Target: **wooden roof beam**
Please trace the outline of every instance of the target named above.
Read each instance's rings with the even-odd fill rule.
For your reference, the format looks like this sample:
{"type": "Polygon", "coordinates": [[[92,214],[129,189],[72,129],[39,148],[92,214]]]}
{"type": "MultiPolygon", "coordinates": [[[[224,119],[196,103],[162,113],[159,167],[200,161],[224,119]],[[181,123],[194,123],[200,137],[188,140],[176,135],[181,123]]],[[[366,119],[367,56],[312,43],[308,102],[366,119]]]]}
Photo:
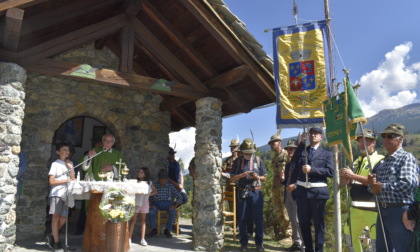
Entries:
{"type": "Polygon", "coordinates": [[[210,88],[218,88],[222,89],[223,88],[228,87],[243,80],[249,73],[249,67],[245,65],[243,65],[238,67],[221,74],[207,81],[206,80],[206,85],[210,88]]]}
{"type": "Polygon", "coordinates": [[[134,31],[131,26],[132,25],[128,25],[123,28],[121,38],[121,50],[120,63],[119,67],[120,71],[125,73],[129,73],[133,72],[133,65],[134,43],[134,31]]]}
{"type": "Polygon", "coordinates": [[[165,65],[161,64],[156,56],[150,52],[148,48],[147,48],[143,45],[136,39],[135,42],[136,47],[140,48],[142,52],[148,56],[159,68],[162,71],[172,80],[177,81],[179,81],[179,79],[175,77],[175,76],[165,65]]]}
{"type": "Polygon", "coordinates": [[[31,16],[25,19],[24,26],[22,30],[22,36],[47,28],[55,24],[61,23],[78,17],[84,17],[90,13],[104,7],[115,4],[121,0],[102,0],[99,5],[97,1],[74,1],[70,4],[63,5],[63,6],[46,11],[36,15],[31,16]]]}
{"type": "Polygon", "coordinates": [[[104,84],[131,89],[164,94],[168,95],[184,97],[190,99],[197,99],[205,96],[206,95],[193,89],[188,85],[180,83],[176,83],[172,85],[170,91],[166,91],[159,89],[151,88],[159,80],[157,79],[134,74],[124,73],[108,69],[97,69],[93,72],[91,69],[92,74],[86,75],[80,75],[76,70],[80,68],[81,64],[72,63],[50,59],[29,59],[18,63],[27,70],[33,72],[46,75],[60,77],[68,78],[90,82],[104,84]]]}
{"type": "Polygon", "coordinates": [[[208,78],[213,76],[217,74],[217,73],[213,68],[201,54],[197,51],[195,49],[177,30],[170,22],[166,20],[166,18],[157,11],[156,8],[147,1],[143,1],[141,4],[142,9],[145,14],[150,17],[150,18],[171,40],[174,43],[193,61],[208,78]]]}
{"type": "Polygon", "coordinates": [[[274,80],[271,73],[261,66],[257,59],[255,59],[241,42],[233,38],[233,34],[221,20],[217,18],[217,14],[213,13],[209,14],[211,11],[211,6],[203,7],[208,4],[204,1],[188,0],[181,0],[181,2],[190,12],[212,35],[234,60],[240,64],[247,64],[250,68],[250,76],[268,97],[272,97],[274,102],[276,95],[274,87],[274,80]],[[264,76],[270,76],[270,78],[264,78],[264,76]],[[260,74],[265,71],[267,74],[260,74]]]}
{"type": "Polygon", "coordinates": [[[171,97],[160,103],[160,110],[163,111],[169,111],[176,108],[193,101],[195,101],[191,99],[187,99],[182,97],[171,97]]]}
{"type": "Polygon", "coordinates": [[[20,8],[22,9],[28,7],[32,5],[38,4],[49,0],[9,0],[0,3],[0,15],[1,15],[7,10],[13,8],[20,8]]]}
{"type": "Polygon", "coordinates": [[[252,107],[247,103],[240,98],[239,99],[237,94],[231,87],[227,87],[223,90],[228,94],[229,98],[226,99],[225,102],[227,101],[231,103],[233,103],[237,110],[246,113],[250,112],[252,109],[252,107]]]}
{"type": "Polygon", "coordinates": [[[179,107],[175,109],[170,112],[175,115],[178,119],[179,118],[183,125],[190,125],[191,122],[195,122],[195,117],[191,116],[190,113],[183,108],[181,107],[179,107]]]}
{"type": "Polygon", "coordinates": [[[186,82],[196,89],[200,91],[207,91],[208,89],[180,60],[176,58],[168,48],[161,42],[154,35],[147,27],[136,18],[128,16],[129,21],[133,27],[136,34],[136,39],[140,41],[162,64],[165,63],[166,67],[171,71],[183,77],[186,82]]]}
{"type": "Polygon", "coordinates": [[[60,37],[50,40],[49,41],[35,46],[19,53],[19,58],[45,58],[53,56],[76,47],[83,44],[96,40],[103,37],[116,32],[127,24],[126,17],[124,14],[121,14],[97,23],[66,34],[60,37]]]}
{"type": "Polygon", "coordinates": [[[4,30],[4,37],[3,44],[5,49],[17,52],[19,44],[19,39],[21,31],[22,23],[24,14],[24,10],[17,8],[11,8],[6,11],[5,25],[4,30]]]}
{"type": "MultiPolygon", "coordinates": [[[[101,46],[105,46],[108,47],[119,59],[121,56],[121,48],[115,40],[111,39],[104,41],[100,40],[101,44],[102,42],[105,43],[101,46]]],[[[137,63],[133,60],[133,70],[136,74],[144,76],[148,76],[148,73],[137,63]]],[[[133,57],[135,57],[134,55],[133,57]]],[[[95,43],[96,45],[96,42],[95,43]]]]}

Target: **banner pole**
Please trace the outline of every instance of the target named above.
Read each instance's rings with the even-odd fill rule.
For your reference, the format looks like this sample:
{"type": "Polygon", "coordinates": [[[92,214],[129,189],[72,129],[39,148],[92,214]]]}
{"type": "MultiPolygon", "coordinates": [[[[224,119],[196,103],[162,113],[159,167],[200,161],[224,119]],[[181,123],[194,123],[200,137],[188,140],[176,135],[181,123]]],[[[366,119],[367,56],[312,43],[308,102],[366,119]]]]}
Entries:
{"type": "MultiPolygon", "coordinates": [[[[337,146],[333,146],[334,159],[335,163],[335,169],[333,185],[334,191],[334,203],[335,233],[335,251],[340,252],[342,251],[342,241],[341,218],[341,202],[339,186],[339,172],[338,155],[337,146]]],[[[327,41],[328,45],[328,62],[330,71],[329,71],[331,83],[334,79],[333,59],[332,54],[332,44],[330,23],[329,8],[329,0],[324,0],[324,8],[328,34],[327,33],[328,39],[327,41]]],[[[332,94],[334,94],[336,90],[334,90],[334,85],[332,85],[332,94]]]]}

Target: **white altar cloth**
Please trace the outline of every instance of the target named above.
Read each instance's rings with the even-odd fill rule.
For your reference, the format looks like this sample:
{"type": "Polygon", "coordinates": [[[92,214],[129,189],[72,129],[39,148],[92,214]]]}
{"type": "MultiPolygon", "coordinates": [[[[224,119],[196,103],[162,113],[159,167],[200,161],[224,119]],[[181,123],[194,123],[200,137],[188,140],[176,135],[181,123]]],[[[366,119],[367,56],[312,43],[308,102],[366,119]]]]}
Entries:
{"type": "MultiPolygon", "coordinates": [[[[68,201],[68,205],[71,209],[75,205],[74,200],[86,200],[90,199],[90,192],[95,191],[99,192],[103,192],[111,188],[115,188],[123,190],[134,197],[134,195],[140,196],[149,194],[149,186],[146,182],[142,182],[138,183],[133,181],[119,182],[95,181],[78,181],[74,180],[69,183],[68,188],[68,196],[67,194],[68,201]]],[[[64,196],[62,200],[66,201],[66,196],[64,196]]]]}

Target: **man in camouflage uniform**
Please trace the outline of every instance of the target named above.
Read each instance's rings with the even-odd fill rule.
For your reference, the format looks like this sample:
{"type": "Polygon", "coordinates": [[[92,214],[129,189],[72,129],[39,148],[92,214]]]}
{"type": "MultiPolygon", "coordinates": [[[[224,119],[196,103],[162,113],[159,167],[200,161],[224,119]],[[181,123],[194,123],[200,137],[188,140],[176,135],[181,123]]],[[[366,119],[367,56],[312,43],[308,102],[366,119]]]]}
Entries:
{"type": "MultiPolygon", "coordinates": [[[[229,146],[231,150],[232,155],[225,159],[225,160],[222,166],[222,173],[225,174],[230,174],[231,170],[232,170],[232,166],[234,162],[237,158],[238,156],[238,152],[240,144],[239,140],[235,139],[233,139],[232,138],[231,143],[229,146]]],[[[231,184],[232,182],[228,179],[226,179],[226,185],[225,190],[228,191],[232,191],[233,186],[231,184]]]]}
{"type": "Polygon", "coordinates": [[[278,135],[273,135],[268,143],[271,147],[272,151],[275,153],[273,157],[271,162],[271,166],[273,170],[272,193],[272,200],[274,207],[274,214],[280,226],[282,238],[290,238],[290,233],[287,231],[290,223],[284,202],[284,192],[285,188],[282,184],[282,180],[284,180],[284,173],[286,165],[288,161],[288,155],[287,151],[282,148],[282,138],[278,135]]]}

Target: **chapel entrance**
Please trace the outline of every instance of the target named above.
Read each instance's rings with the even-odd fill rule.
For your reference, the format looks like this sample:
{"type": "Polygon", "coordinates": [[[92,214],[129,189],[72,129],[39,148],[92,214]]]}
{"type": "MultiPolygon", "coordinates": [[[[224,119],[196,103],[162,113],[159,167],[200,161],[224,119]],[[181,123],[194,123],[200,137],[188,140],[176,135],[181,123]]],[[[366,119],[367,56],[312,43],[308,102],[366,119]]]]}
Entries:
{"type": "MultiPolygon", "coordinates": [[[[51,153],[51,163],[55,161],[57,157],[55,152],[56,144],[64,142],[70,144],[72,153],[70,158],[73,162],[75,166],[81,163],[84,157],[89,150],[98,145],[102,144],[102,135],[112,133],[107,126],[100,121],[94,118],[85,116],[77,116],[69,119],[59,126],[55,131],[52,144],[51,153]]],[[[69,234],[82,235],[86,220],[84,201],[76,200],[74,208],[70,209],[69,213],[68,230],[69,234]]],[[[47,214],[46,223],[46,229],[45,234],[51,231],[51,216],[47,214]]],[[[77,175],[81,169],[81,167],[77,167],[75,171],[77,175]]],[[[65,228],[64,226],[60,232],[65,232],[65,228]]],[[[82,173],[81,179],[83,179],[83,173],[82,173]]]]}

